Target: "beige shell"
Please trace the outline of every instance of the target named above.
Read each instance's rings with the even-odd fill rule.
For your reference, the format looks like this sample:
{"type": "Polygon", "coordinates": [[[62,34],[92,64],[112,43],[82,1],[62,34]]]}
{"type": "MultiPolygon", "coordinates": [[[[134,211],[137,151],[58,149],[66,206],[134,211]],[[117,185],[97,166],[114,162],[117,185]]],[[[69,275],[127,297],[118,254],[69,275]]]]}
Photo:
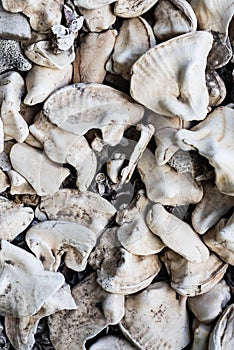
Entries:
{"type": "Polygon", "coordinates": [[[124,314],[124,296],[120,295],[110,294],[104,291],[96,282],[96,274],[91,274],[84,280],[80,282],[73,288],[72,293],[74,299],[77,305],[77,310],[69,311],[61,311],[49,316],[48,320],[50,339],[55,350],[62,350],[66,349],[73,350],[81,349],[85,350],[85,342],[96,335],[111,324],[117,324],[122,318],[124,314]]]}
{"type": "Polygon", "coordinates": [[[92,230],[94,233],[99,234],[108,223],[110,219],[114,216],[116,209],[106,200],[102,198],[98,195],[92,192],[84,192],[80,193],[79,191],[72,189],[63,189],[51,196],[43,197],[39,206],[39,211],[50,220],[54,220],[69,221],[76,222],[92,230]]]}
{"type": "Polygon", "coordinates": [[[50,96],[44,104],[43,113],[50,121],[63,129],[74,133],[78,135],[82,135],[92,128],[96,128],[102,131],[103,140],[112,146],[118,144],[122,137],[124,130],[130,126],[140,121],[143,116],[143,108],[139,105],[133,102],[133,100],[123,93],[108,86],[94,83],[88,84],[82,83],[68,86],[57,91],[50,96]],[[62,108],[63,113],[60,112],[62,108]]]}
{"type": "Polygon", "coordinates": [[[114,12],[116,16],[126,18],[137,17],[141,15],[147,11],[156,4],[158,0],[143,0],[145,1],[139,0],[118,0],[115,4],[114,8],[114,12]]]}
{"type": "Polygon", "coordinates": [[[154,17],[155,23],[153,28],[156,38],[163,41],[170,39],[176,36],[190,32],[196,31],[197,25],[197,20],[193,10],[190,4],[185,0],[159,0],[155,8],[154,13],[154,17]]]}
{"type": "Polygon", "coordinates": [[[205,118],[208,112],[209,97],[205,79],[205,71],[207,56],[211,48],[213,39],[210,33],[200,31],[179,36],[160,44],[149,50],[136,61],[132,68],[132,72],[130,92],[134,99],[155,112],[168,117],[173,117],[177,116],[184,120],[201,120],[205,118]],[[186,62],[186,67],[183,63],[186,62]]]}
{"type": "Polygon", "coordinates": [[[211,333],[209,340],[209,345],[208,350],[229,350],[233,348],[234,346],[233,330],[234,316],[234,304],[230,304],[225,310],[218,320],[216,324],[211,333]]]}
{"type": "Polygon", "coordinates": [[[137,168],[140,174],[143,183],[145,184],[147,196],[151,201],[155,202],[159,202],[164,205],[170,205],[172,206],[189,204],[198,202],[201,200],[203,193],[202,187],[191,178],[190,174],[181,174],[177,172],[167,164],[161,166],[158,164],[154,155],[149,149],[146,149],[142,157],[137,164],[137,168]]]}
{"type": "Polygon", "coordinates": [[[98,83],[102,83],[104,79],[106,74],[105,65],[113,49],[116,38],[117,31],[113,30],[108,30],[100,33],[89,33],[81,37],[80,38],[80,46],[76,52],[76,60],[74,63],[74,71],[78,70],[77,71],[76,76],[73,77],[73,82],[79,83],[80,82],[89,83],[87,82],[98,83]],[[95,52],[95,61],[93,58],[93,52],[95,52]]]}
{"type": "Polygon", "coordinates": [[[219,192],[216,186],[213,182],[209,181],[209,182],[204,183],[203,187],[204,191],[204,195],[201,201],[196,205],[194,210],[192,213],[192,225],[199,234],[203,234],[210,228],[220,220],[234,205],[234,200],[232,196],[228,196],[219,192]]]}
{"type": "Polygon", "coordinates": [[[194,318],[193,327],[193,342],[191,346],[191,350],[201,350],[208,349],[208,345],[210,333],[212,328],[212,325],[207,325],[199,322],[195,319],[194,318]]]}
{"type": "Polygon", "coordinates": [[[35,190],[32,187],[23,176],[22,176],[14,170],[11,170],[7,172],[10,182],[10,191],[11,195],[20,194],[32,194],[32,195],[36,194],[35,190]]]}
{"type": "Polygon", "coordinates": [[[145,219],[146,213],[148,212],[150,204],[143,191],[139,191],[134,199],[128,207],[119,210],[117,214],[116,221],[120,226],[117,230],[118,239],[122,246],[132,254],[141,255],[148,255],[157,253],[161,251],[165,246],[159,238],[150,231],[146,224],[145,219]]]}
{"type": "Polygon", "coordinates": [[[12,12],[22,12],[29,18],[31,27],[36,31],[40,32],[44,32],[48,31],[53,24],[60,23],[62,16],[62,12],[63,0],[50,0],[49,2],[45,2],[41,0],[40,1],[28,0],[2,0],[2,5],[5,10],[12,12]]]}
{"type": "Polygon", "coordinates": [[[174,290],[165,282],[158,282],[153,284],[143,291],[135,295],[129,296],[126,297],[125,306],[125,315],[123,319],[120,323],[120,327],[125,336],[131,340],[136,345],[137,349],[142,349],[153,350],[157,349],[161,350],[168,349],[179,350],[185,347],[190,342],[189,321],[186,306],[186,297],[178,296],[174,290]]]}
{"type": "Polygon", "coordinates": [[[87,9],[80,7],[78,7],[79,11],[84,18],[84,22],[90,32],[101,32],[105,30],[107,30],[114,24],[116,20],[116,16],[113,13],[111,5],[106,5],[102,7],[97,9],[87,9]]]}
{"type": "Polygon", "coordinates": [[[90,252],[94,248],[96,241],[96,236],[91,230],[79,224],[73,222],[57,221],[49,220],[51,221],[45,221],[31,227],[26,234],[25,239],[31,251],[35,254],[37,258],[41,260],[45,269],[52,271],[57,271],[61,263],[61,259],[65,256],[64,262],[67,267],[75,271],[82,271],[85,269],[90,252]]]}
{"type": "Polygon", "coordinates": [[[27,137],[29,132],[27,124],[24,119],[20,113],[20,107],[21,99],[24,93],[24,81],[20,74],[16,72],[9,72],[1,74],[0,79],[0,89],[1,117],[3,124],[3,129],[5,137],[15,138],[17,142],[23,142],[27,137]]]}
{"type": "Polygon", "coordinates": [[[181,295],[188,296],[192,297],[198,295],[203,294],[211,290],[222,278],[227,269],[228,265],[219,259],[215,254],[211,253],[209,259],[202,263],[193,263],[182,257],[171,250],[166,250],[161,257],[161,259],[165,264],[168,272],[170,276],[170,282],[172,287],[175,291],[181,295]]]}
{"type": "Polygon", "coordinates": [[[10,187],[9,179],[8,178],[6,174],[0,169],[0,193],[4,192],[6,189],[10,187]]]}
{"type": "Polygon", "coordinates": [[[26,56],[33,62],[38,65],[43,66],[48,68],[63,69],[66,67],[75,60],[75,54],[73,46],[70,50],[64,51],[56,52],[51,48],[51,44],[49,40],[42,40],[33,43],[30,45],[28,45],[24,51],[26,56]]]}
{"type": "Polygon", "coordinates": [[[186,223],[181,220],[172,214],[166,211],[161,204],[157,203],[150,209],[146,217],[146,222],[151,231],[161,238],[164,244],[168,247],[182,256],[189,261],[195,263],[201,263],[207,261],[209,257],[209,251],[195,231],[186,223]],[[183,243],[186,241],[186,244],[183,243]]]}
{"type": "Polygon", "coordinates": [[[36,192],[37,194],[42,196],[51,195],[55,193],[59,188],[61,184],[64,180],[69,174],[69,169],[64,168],[60,165],[53,162],[42,152],[24,143],[22,144],[16,143],[12,148],[10,154],[10,159],[14,170],[15,170],[26,179],[36,192]]]}
{"type": "Polygon", "coordinates": [[[32,68],[28,73],[26,77],[27,94],[24,99],[24,103],[31,106],[41,102],[45,101],[48,96],[53,92],[59,88],[61,88],[70,83],[72,79],[72,66],[71,64],[62,69],[55,69],[41,66],[34,64],[32,68]]]}
{"type": "Polygon", "coordinates": [[[61,129],[49,122],[47,118],[44,117],[42,113],[39,113],[33,124],[29,128],[32,135],[37,138],[44,147],[44,150],[49,159],[57,163],[67,163],[72,165],[77,170],[77,179],[76,184],[80,191],[84,191],[87,190],[91,183],[96,172],[97,160],[94,152],[93,152],[84,136],[79,136],[65,130],[61,129]]]}
{"type": "Polygon", "coordinates": [[[57,291],[64,284],[64,278],[61,273],[44,271],[42,263],[32,254],[4,240],[1,240],[0,260],[1,266],[0,310],[1,316],[20,317],[28,316],[37,312],[42,306],[48,297],[57,291]]]}
{"type": "Polygon", "coordinates": [[[225,98],[226,96],[226,89],[224,81],[222,79],[218,73],[213,69],[208,69],[207,67],[206,72],[206,84],[208,89],[209,95],[209,106],[215,107],[221,104],[225,98]]]}
{"type": "Polygon", "coordinates": [[[101,8],[107,5],[116,1],[117,0],[74,0],[74,4],[83,8],[93,10],[91,9],[96,9],[101,8]]]}
{"type": "MultiPolygon", "coordinates": [[[[156,45],[156,43],[152,29],[146,20],[140,17],[138,17],[124,20],[122,25],[117,36],[116,41],[114,46],[114,50],[109,63],[112,67],[112,70],[116,73],[121,75],[125,80],[130,80],[130,71],[133,64],[138,58],[148,50],[156,45]]],[[[108,69],[108,63],[107,65],[107,71],[108,69]]]]}
{"type": "Polygon", "coordinates": [[[202,155],[208,159],[210,164],[215,168],[216,177],[215,182],[220,192],[229,195],[234,195],[234,174],[233,170],[234,164],[234,158],[233,133],[231,132],[234,128],[234,110],[228,107],[217,107],[210,113],[206,119],[198,124],[190,130],[186,130],[182,129],[177,132],[175,137],[180,148],[186,150],[195,149],[202,155]]]}
{"type": "Polygon", "coordinates": [[[129,343],[126,339],[119,337],[121,336],[112,335],[108,335],[98,339],[90,348],[89,346],[89,350],[132,350],[136,350],[136,348],[129,343]]]}
{"type": "Polygon", "coordinates": [[[25,207],[22,205],[17,204],[1,196],[0,197],[0,239],[12,240],[20,233],[25,230],[32,221],[34,217],[34,211],[29,207],[25,207]]]}
{"type": "Polygon", "coordinates": [[[119,172],[123,165],[126,158],[126,155],[123,153],[115,153],[112,158],[107,161],[106,164],[106,168],[107,174],[112,183],[116,184],[120,182],[119,172]]]}
{"type": "Polygon", "coordinates": [[[222,260],[229,264],[234,265],[234,236],[233,238],[234,230],[234,213],[229,219],[221,219],[216,226],[210,228],[207,232],[203,237],[204,242],[209,248],[211,250],[217,254],[222,260]]]}
{"type": "Polygon", "coordinates": [[[37,330],[38,324],[41,318],[48,316],[54,313],[64,309],[68,310],[77,308],[73,298],[72,297],[69,285],[64,284],[60,289],[47,298],[45,302],[41,308],[34,315],[17,318],[9,317],[10,316],[5,317],[5,330],[8,338],[13,346],[17,349],[23,350],[27,350],[31,349],[35,342],[34,336],[37,330]]]}
{"type": "Polygon", "coordinates": [[[117,238],[117,227],[115,227],[106,230],[102,235],[93,253],[91,253],[89,262],[97,271],[97,281],[101,286],[105,290],[108,292],[127,295],[134,293],[148,286],[160,270],[161,265],[158,259],[157,255],[146,255],[148,256],[133,255],[123,248],[121,246],[117,238]]]}
{"type": "Polygon", "coordinates": [[[229,287],[224,280],[222,280],[214,286],[211,290],[204,294],[193,297],[188,298],[188,303],[189,307],[192,312],[200,322],[209,324],[213,322],[219,315],[226,306],[228,302],[231,298],[230,288],[229,287]]]}

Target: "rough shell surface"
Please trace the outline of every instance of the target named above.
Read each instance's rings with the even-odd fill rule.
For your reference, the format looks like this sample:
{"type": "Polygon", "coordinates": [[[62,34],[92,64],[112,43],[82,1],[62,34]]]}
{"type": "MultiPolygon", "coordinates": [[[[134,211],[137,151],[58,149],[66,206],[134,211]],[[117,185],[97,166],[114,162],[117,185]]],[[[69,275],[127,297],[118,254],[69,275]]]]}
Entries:
{"type": "Polygon", "coordinates": [[[85,9],[81,7],[79,7],[79,11],[82,15],[84,18],[84,22],[90,32],[100,32],[104,31],[108,29],[114,24],[116,20],[116,16],[113,13],[111,5],[107,5],[97,9],[91,10],[85,9]]]}
{"type": "Polygon", "coordinates": [[[32,66],[30,62],[27,58],[26,59],[22,53],[19,42],[14,40],[10,40],[0,39],[0,48],[1,46],[0,55],[0,73],[1,73],[7,70],[13,70],[11,69],[22,71],[29,71],[32,67],[32,66]]]}
{"type": "Polygon", "coordinates": [[[224,81],[222,79],[218,73],[213,69],[208,69],[207,67],[206,72],[206,84],[208,89],[209,95],[209,106],[215,107],[221,104],[225,98],[227,93],[224,81]]]}
{"type": "Polygon", "coordinates": [[[114,8],[114,12],[116,16],[126,18],[137,17],[139,16],[147,11],[156,4],[158,0],[143,0],[145,1],[137,0],[118,0],[115,5],[114,8]]]}

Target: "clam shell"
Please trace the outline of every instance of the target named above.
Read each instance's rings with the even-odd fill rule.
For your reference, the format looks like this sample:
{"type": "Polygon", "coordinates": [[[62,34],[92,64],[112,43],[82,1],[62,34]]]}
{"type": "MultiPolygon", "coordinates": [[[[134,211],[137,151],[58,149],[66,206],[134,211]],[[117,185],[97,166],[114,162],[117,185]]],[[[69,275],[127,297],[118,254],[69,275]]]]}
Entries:
{"type": "Polygon", "coordinates": [[[130,92],[132,97],[138,102],[157,113],[170,117],[177,116],[184,120],[201,120],[205,118],[208,112],[209,97],[205,81],[205,71],[207,56],[211,48],[213,39],[211,34],[200,31],[182,35],[164,42],[149,50],[136,61],[132,68],[132,72],[130,92]],[[187,62],[185,67],[183,62],[187,62]]]}
{"type": "Polygon", "coordinates": [[[170,350],[168,349],[178,350],[184,348],[190,341],[188,314],[186,308],[186,297],[177,296],[175,291],[165,282],[157,282],[148,287],[147,289],[135,295],[129,296],[126,297],[125,308],[125,315],[123,319],[120,323],[120,328],[126,337],[130,339],[135,344],[137,348],[142,349],[153,350],[157,349],[162,350],[170,350]]]}
{"type": "Polygon", "coordinates": [[[137,17],[141,15],[147,11],[156,4],[158,0],[143,0],[145,1],[137,0],[118,0],[115,4],[114,8],[114,12],[116,16],[126,18],[137,17]]]}

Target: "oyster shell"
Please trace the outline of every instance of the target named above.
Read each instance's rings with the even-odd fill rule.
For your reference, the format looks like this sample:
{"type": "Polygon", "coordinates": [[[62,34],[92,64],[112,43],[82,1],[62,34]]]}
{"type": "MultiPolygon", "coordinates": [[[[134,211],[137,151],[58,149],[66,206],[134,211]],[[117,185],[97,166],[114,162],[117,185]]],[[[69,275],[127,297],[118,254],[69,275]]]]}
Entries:
{"type": "Polygon", "coordinates": [[[143,0],[145,1],[139,0],[118,0],[115,4],[114,8],[114,12],[116,16],[126,18],[137,17],[141,15],[147,11],[156,4],[158,0],[143,0]]]}
{"type": "Polygon", "coordinates": [[[136,61],[132,68],[132,72],[130,92],[134,99],[155,112],[168,117],[173,117],[177,116],[184,120],[201,120],[205,118],[208,112],[209,96],[205,81],[205,71],[207,56],[211,48],[213,39],[211,34],[206,32],[199,31],[197,32],[182,35],[164,42],[149,50],[136,61]],[[183,63],[186,62],[186,67],[183,63]]]}

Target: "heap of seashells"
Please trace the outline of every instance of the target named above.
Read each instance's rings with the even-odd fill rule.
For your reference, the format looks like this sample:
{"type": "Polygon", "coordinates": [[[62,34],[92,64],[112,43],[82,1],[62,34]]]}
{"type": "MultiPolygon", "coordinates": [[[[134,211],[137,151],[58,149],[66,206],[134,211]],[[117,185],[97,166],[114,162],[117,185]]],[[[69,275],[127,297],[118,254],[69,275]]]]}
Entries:
{"type": "Polygon", "coordinates": [[[0,4],[0,240],[0,349],[35,350],[132,350],[230,350],[234,348],[234,128],[233,79],[234,15],[234,0],[229,0],[2,0],[0,4]]]}

